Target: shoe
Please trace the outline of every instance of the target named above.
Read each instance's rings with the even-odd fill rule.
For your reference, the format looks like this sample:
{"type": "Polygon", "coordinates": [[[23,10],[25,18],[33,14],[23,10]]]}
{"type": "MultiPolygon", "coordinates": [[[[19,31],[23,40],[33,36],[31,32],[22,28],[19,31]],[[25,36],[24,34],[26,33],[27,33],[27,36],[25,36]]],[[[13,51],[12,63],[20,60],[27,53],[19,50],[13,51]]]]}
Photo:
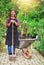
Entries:
{"type": "Polygon", "coordinates": [[[9,55],[9,60],[11,61],[15,61],[16,57],[16,55],[9,55]]]}

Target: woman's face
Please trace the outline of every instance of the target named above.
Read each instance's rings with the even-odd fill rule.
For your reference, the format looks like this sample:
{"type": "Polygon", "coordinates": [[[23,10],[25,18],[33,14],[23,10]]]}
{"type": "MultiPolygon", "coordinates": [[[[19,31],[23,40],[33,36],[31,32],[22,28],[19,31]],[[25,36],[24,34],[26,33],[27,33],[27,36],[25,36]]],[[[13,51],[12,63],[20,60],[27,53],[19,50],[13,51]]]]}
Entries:
{"type": "Polygon", "coordinates": [[[14,10],[11,11],[11,16],[15,16],[16,14],[14,10]]]}

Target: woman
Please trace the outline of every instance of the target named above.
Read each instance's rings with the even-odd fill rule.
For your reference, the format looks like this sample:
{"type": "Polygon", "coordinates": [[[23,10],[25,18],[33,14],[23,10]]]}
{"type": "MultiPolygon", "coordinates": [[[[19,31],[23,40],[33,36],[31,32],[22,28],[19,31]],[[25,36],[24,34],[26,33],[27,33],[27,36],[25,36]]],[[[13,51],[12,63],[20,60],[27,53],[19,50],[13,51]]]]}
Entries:
{"type": "Polygon", "coordinates": [[[18,35],[17,26],[18,28],[19,24],[18,20],[16,16],[16,12],[13,10],[10,11],[10,16],[7,18],[6,23],[7,30],[6,41],[6,45],[8,45],[8,52],[9,56],[12,55],[12,23],[14,27],[13,31],[14,30],[13,34],[14,32],[14,43],[13,54],[15,54],[15,49],[17,44],[19,44],[18,35]]]}
{"type": "MultiPolygon", "coordinates": [[[[14,27],[13,31],[14,30],[13,34],[14,32],[14,44],[13,53],[15,56],[16,57],[15,53],[15,49],[18,44],[19,44],[18,35],[17,26],[18,28],[19,24],[18,20],[16,16],[16,12],[13,10],[10,11],[10,16],[7,18],[6,23],[7,30],[6,39],[6,45],[8,45],[8,50],[9,58],[11,61],[12,49],[12,23],[14,27]]],[[[29,58],[32,56],[30,52],[29,53],[28,49],[24,48],[23,50],[22,48],[23,56],[28,59],[29,58]]]]}

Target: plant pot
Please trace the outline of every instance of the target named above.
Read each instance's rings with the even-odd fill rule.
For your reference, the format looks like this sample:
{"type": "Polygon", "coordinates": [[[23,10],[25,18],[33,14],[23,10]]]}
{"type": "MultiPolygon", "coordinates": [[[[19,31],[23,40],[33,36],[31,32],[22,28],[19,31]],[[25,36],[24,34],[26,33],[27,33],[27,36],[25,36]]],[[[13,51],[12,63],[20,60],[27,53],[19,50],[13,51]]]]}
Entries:
{"type": "Polygon", "coordinates": [[[29,38],[36,38],[37,34],[33,34],[35,35],[29,35],[29,38]]]}

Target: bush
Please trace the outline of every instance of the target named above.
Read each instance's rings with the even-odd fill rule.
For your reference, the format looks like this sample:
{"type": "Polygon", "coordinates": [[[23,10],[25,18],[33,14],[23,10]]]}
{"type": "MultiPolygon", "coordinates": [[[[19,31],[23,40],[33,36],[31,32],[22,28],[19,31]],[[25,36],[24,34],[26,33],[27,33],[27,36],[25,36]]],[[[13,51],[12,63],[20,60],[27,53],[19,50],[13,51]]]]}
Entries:
{"type": "Polygon", "coordinates": [[[39,38],[39,41],[37,41],[33,43],[34,47],[35,48],[39,51],[43,53],[44,53],[44,19],[40,19],[39,25],[37,33],[39,38]]]}
{"type": "Polygon", "coordinates": [[[28,30],[28,34],[32,36],[33,36],[37,35],[38,27],[38,22],[37,22],[34,20],[32,20],[29,24],[28,30]]]}
{"type": "Polygon", "coordinates": [[[0,22],[0,44],[3,38],[2,36],[6,34],[5,33],[6,29],[4,25],[0,22]]]}

